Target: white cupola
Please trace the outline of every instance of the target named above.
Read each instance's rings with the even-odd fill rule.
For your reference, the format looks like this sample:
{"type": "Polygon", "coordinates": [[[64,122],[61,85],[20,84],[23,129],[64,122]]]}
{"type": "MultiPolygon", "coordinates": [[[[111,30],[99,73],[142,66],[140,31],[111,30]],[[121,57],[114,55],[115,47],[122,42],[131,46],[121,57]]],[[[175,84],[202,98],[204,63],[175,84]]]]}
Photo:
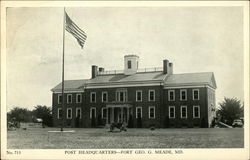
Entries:
{"type": "Polygon", "coordinates": [[[138,67],[139,60],[139,56],[135,55],[125,55],[124,58],[124,73],[125,75],[129,75],[136,74],[138,67]]]}

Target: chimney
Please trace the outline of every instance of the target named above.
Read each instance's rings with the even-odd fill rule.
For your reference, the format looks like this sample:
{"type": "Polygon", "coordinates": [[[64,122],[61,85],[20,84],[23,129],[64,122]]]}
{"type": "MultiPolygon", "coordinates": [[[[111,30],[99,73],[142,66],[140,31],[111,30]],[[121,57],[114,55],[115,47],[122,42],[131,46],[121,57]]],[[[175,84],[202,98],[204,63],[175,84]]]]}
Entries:
{"type": "Polygon", "coordinates": [[[171,63],[173,62],[169,63],[169,74],[173,74],[173,63],[171,63]]]}
{"type": "Polygon", "coordinates": [[[98,73],[98,66],[94,65],[92,65],[92,79],[96,77],[98,73]]]}
{"type": "Polygon", "coordinates": [[[104,72],[104,68],[102,67],[100,67],[99,70],[99,72],[104,72]]]}
{"type": "Polygon", "coordinates": [[[166,58],[164,61],[163,59],[163,74],[169,74],[169,62],[166,58]]]}

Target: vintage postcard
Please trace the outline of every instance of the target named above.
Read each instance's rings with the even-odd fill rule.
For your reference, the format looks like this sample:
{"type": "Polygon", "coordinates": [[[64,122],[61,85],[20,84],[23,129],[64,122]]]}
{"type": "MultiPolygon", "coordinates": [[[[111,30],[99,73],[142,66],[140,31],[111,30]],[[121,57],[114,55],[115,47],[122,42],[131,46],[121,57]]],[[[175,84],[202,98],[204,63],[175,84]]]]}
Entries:
{"type": "Polygon", "coordinates": [[[249,1],[231,2],[207,2],[188,1],[182,2],[144,1],[50,1],[1,1],[1,159],[200,159],[226,160],[233,159],[245,160],[249,159],[249,1]]]}

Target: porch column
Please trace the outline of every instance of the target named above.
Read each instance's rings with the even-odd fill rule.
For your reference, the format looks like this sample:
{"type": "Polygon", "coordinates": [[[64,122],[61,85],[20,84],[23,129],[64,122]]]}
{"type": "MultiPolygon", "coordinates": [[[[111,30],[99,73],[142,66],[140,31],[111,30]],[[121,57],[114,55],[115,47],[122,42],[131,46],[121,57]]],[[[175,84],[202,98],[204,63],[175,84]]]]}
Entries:
{"type": "Polygon", "coordinates": [[[114,107],[110,108],[112,109],[111,118],[111,123],[115,122],[114,121],[114,107]]]}
{"type": "Polygon", "coordinates": [[[106,107],[106,124],[108,124],[108,116],[109,118],[108,113],[108,109],[110,108],[106,107]]]}
{"type": "Polygon", "coordinates": [[[129,115],[129,107],[127,107],[127,123],[128,125],[129,115]]]}
{"type": "Polygon", "coordinates": [[[121,122],[122,124],[124,120],[123,117],[123,106],[121,109],[121,122]]]}

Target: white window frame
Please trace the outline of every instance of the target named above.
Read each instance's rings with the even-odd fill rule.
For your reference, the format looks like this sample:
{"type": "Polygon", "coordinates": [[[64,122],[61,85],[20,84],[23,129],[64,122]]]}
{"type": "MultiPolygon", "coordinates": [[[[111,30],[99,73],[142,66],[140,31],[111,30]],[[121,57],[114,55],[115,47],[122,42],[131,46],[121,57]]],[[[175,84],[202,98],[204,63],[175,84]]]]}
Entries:
{"type": "Polygon", "coordinates": [[[107,113],[107,109],[109,108],[103,107],[102,110],[102,116],[101,114],[102,119],[106,119],[107,118],[107,114],[106,113],[106,117],[104,117],[104,109],[106,109],[105,113],[106,112],[107,113]]]}
{"type": "Polygon", "coordinates": [[[127,102],[128,94],[127,90],[117,90],[116,93],[116,101],[121,102],[127,102]],[[121,93],[125,94],[124,95],[123,99],[125,100],[121,101],[120,96],[121,93]]]}
{"type": "Polygon", "coordinates": [[[95,114],[95,118],[96,118],[96,107],[91,107],[90,110],[90,119],[92,119],[92,110],[94,110],[95,112],[94,116],[95,114]]]}
{"type": "Polygon", "coordinates": [[[149,90],[148,93],[148,101],[155,101],[155,94],[155,90],[149,90]],[[154,99],[152,100],[150,100],[150,92],[153,92],[154,93],[153,96],[154,94],[154,99]]]}
{"type": "Polygon", "coordinates": [[[138,109],[141,109],[141,119],[142,117],[142,107],[136,107],[136,119],[138,119],[138,109]]]}
{"type": "Polygon", "coordinates": [[[187,106],[182,106],[180,107],[181,113],[181,118],[186,118],[185,119],[187,118],[187,113],[188,115],[187,110],[187,106]],[[182,115],[182,108],[186,108],[186,116],[184,117],[182,115]]]}
{"type": "Polygon", "coordinates": [[[82,94],[76,94],[76,103],[77,103],[82,103],[82,94]],[[78,102],[78,96],[80,96],[80,101],[78,102]]]}
{"type": "Polygon", "coordinates": [[[148,111],[149,115],[149,119],[155,119],[155,106],[149,106],[149,110],[148,111]],[[150,117],[150,109],[153,108],[154,110],[154,117],[150,117]]]}
{"type": "Polygon", "coordinates": [[[67,108],[67,119],[72,119],[72,108],[67,108]],[[71,110],[71,114],[69,118],[68,114],[69,110],[71,110]]]}
{"type": "Polygon", "coordinates": [[[79,117],[81,120],[82,116],[81,110],[82,111],[80,107],[77,107],[76,109],[76,113],[75,117],[77,118],[77,111],[80,110],[80,117],[79,117]]]}
{"type": "Polygon", "coordinates": [[[102,102],[108,102],[108,92],[106,91],[104,92],[102,92],[102,98],[102,102]],[[103,95],[106,94],[106,101],[103,100],[104,95],[103,97],[103,95]]]}
{"type": "Polygon", "coordinates": [[[96,92],[91,92],[90,95],[90,102],[92,103],[96,103],[96,99],[97,97],[96,96],[96,92]],[[92,95],[95,94],[95,100],[93,102],[92,99],[92,95]]]}
{"type": "Polygon", "coordinates": [[[198,106],[193,106],[193,118],[200,118],[200,106],[196,105],[198,106]],[[195,116],[195,108],[198,108],[198,117],[195,116]]]}
{"type": "Polygon", "coordinates": [[[169,106],[169,119],[174,119],[175,117],[175,106],[169,106]],[[171,117],[170,110],[172,107],[174,110],[174,117],[171,117]]]}
{"type": "Polygon", "coordinates": [[[67,103],[72,103],[73,99],[73,95],[71,94],[67,94],[67,103]],[[71,102],[69,102],[69,96],[71,96],[71,102]]]}
{"type": "Polygon", "coordinates": [[[60,119],[63,117],[60,118],[59,115],[59,110],[63,111],[62,110],[62,108],[58,108],[57,115],[57,119],[60,119]]]}
{"type": "MultiPolygon", "coordinates": [[[[58,104],[62,104],[63,103],[59,101],[60,97],[59,99],[60,95],[62,98],[62,94],[58,94],[57,101],[58,99],[58,104]]],[[[63,98],[62,99],[63,101],[63,98]]]]}
{"type": "Polygon", "coordinates": [[[168,90],[168,101],[175,101],[175,90],[168,90]],[[170,93],[173,92],[173,99],[170,99],[170,93]]]}
{"type": "Polygon", "coordinates": [[[180,92],[180,100],[182,101],[186,101],[187,99],[187,89],[181,89],[180,92]],[[183,90],[185,93],[185,99],[182,99],[182,94],[183,90]]]}
{"type": "Polygon", "coordinates": [[[142,90],[136,90],[136,102],[142,102],[142,90]],[[139,92],[141,95],[141,100],[138,100],[138,96],[137,95],[139,92]]]}
{"type": "Polygon", "coordinates": [[[199,89],[193,89],[192,92],[193,96],[193,100],[199,100],[200,98],[199,89]],[[195,99],[194,94],[195,91],[198,91],[198,99],[195,99]]]}

